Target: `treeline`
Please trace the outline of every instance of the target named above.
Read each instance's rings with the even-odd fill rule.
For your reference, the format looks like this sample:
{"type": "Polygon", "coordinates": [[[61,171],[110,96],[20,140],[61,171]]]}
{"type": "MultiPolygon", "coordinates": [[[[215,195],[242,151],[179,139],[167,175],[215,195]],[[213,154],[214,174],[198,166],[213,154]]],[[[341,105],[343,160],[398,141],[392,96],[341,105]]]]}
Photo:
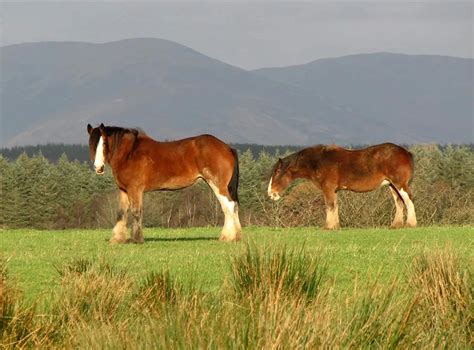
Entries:
{"type": "MultiPolygon", "coordinates": [[[[56,162],[48,161],[42,153],[31,156],[23,153],[12,161],[0,155],[1,200],[0,205],[0,226],[5,228],[28,227],[51,229],[113,227],[117,208],[117,189],[109,168],[104,176],[96,176],[89,163],[70,160],[63,154],[56,162]]],[[[412,186],[419,225],[448,224],[473,224],[474,178],[471,173],[474,168],[474,152],[467,146],[449,146],[442,148],[436,145],[420,145],[409,148],[415,154],[415,174],[412,186]]],[[[280,202],[269,201],[266,193],[271,169],[278,156],[285,155],[277,151],[273,154],[263,150],[256,156],[251,149],[239,152],[240,172],[239,192],[241,221],[243,225],[298,226],[322,226],[325,217],[324,202],[321,194],[311,183],[304,181],[296,182],[280,202]]],[[[144,226],[165,227],[180,227],[221,225],[223,217],[218,201],[204,182],[198,182],[195,186],[179,191],[146,193],[144,201],[144,226]]],[[[360,194],[343,191],[339,192],[341,225],[348,227],[366,227],[389,226],[395,209],[391,197],[386,187],[372,192],[360,194]]]]}
{"type": "Polygon", "coordinates": [[[89,148],[87,145],[77,144],[65,144],[59,143],[57,144],[34,145],[24,146],[19,146],[8,148],[4,148],[0,149],[0,155],[9,160],[15,160],[24,153],[30,157],[41,153],[48,161],[56,163],[64,154],[69,160],[76,160],[80,162],[89,161],[89,148]]]}
{"type": "MultiPolygon", "coordinates": [[[[89,149],[87,145],[77,144],[49,143],[51,144],[40,145],[18,146],[7,148],[0,148],[0,155],[9,160],[13,161],[17,159],[21,154],[26,153],[30,158],[41,153],[49,162],[57,163],[61,156],[65,155],[68,159],[72,161],[76,160],[80,162],[89,162],[89,149]]],[[[263,152],[273,156],[285,152],[294,152],[304,148],[304,146],[290,145],[281,145],[277,146],[254,144],[237,144],[229,144],[241,153],[246,151],[250,151],[253,157],[257,157],[263,152]]],[[[474,144],[457,145],[454,147],[459,147],[474,151],[474,144]]],[[[360,148],[368,145],[348,145],[344,147],[355,149],[360,148]]],[[[437,147],[442,151],[454,146],[446,145],[438,145],[437,147]]],[[[402,146],[409,147],[407,145],[402,146]]]]}
{"type": "MultiPolygon", "coordinates": [[[[17,146],[9,148],[0,148],[0,155],[9,160],[14,160],[24,153],[30,157],[41,153],[48,161],[55,163],[59,160],[61,156],[66,155],[69,160],[76,160],[80,162],[86,162],[90,161],[89,156],[89,149],[88,145],[76,144],[50,143],[52,144],[23,146],[17,146]]],[[[241,152],[244,152],[250,150],[253,156],[256,157],[263,152],[273,155],[284,150],[296,151],[303,148],[303,146],[286,145],[284,146],[273,146],[254,144],[231,144],[231,146],[241,152]]]]}

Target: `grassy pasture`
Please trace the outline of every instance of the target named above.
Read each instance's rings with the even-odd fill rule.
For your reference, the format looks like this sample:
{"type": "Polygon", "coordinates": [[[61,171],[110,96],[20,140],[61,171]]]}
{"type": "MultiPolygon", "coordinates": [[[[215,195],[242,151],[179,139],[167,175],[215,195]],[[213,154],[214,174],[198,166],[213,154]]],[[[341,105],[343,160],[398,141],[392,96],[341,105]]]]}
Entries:
{"type": "Polygon", "coordinates": [[[218,242],[219,228],[200,228],[177,230],[147,229],[145,245],[108,245],[109,230],[78,230],[62,231],[8,230],[0,232],[0,348],[156,348],[160,349],[219,348],[245,349],[250,348],[294,349],[315,348],[453,348],[470,349],[474,344],[474,227],[428,227],[398,230],[378,229],[346,229],[332,233],[311,228],[278,229],[246,227],[243,243],[218,242]]]}
{"type": "Polygon", "coordinates": [[[414,257],[425,250],[450,246],[468,264],[474,264],[474,227],[426,227],[396,230],[384,229],[345,229],[335,232],[326,231],[315,228],[298,228],[280,229],[256,227],[246,227],[244,231],[244,243],[226,244],[218,241],[219,228],[167,229],[149,228],[144,231],[146,241],[144,245],[109,245],[106,241],[110,238],[111,230],[76,230],[54,231],[21,229],[0,231],[0,255],[8,259],[9,274],[14,278],[28,300],[37,300],[48,293],[59,285],[59,275],[56,270],[69,261],[81,258],[104,261],[130,272],[138,281],[151,271],[169,270],[172,275],[185,282],[191,279],[205,291],[218,291],[229,273],[229,258],[243,251],[246,241],[254,242],[257,246],[270,248],[276,246],[298,249],[302,247],[310,254],[321,256],[327,264],[328,274],[334,281],[336,290],[343,292],[352,290],[355,280],[363,281],[372,276],[380,275],[381,282],[387,282],[393,277],[402,274],[414,257]]]}

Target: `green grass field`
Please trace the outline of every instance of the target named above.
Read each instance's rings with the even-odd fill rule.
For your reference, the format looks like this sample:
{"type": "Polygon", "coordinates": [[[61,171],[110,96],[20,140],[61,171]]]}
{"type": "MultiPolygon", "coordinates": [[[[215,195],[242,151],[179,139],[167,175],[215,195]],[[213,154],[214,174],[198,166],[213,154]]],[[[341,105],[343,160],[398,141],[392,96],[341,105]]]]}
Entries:
{"type": "Polygon", "coordinates": [[[64,231],[8,230],[0,231],[0,348],[160,348],[236,348],[296,348],[450,348],[471,349],[474,343],[474,253],[474,227],[430,227],[397,230],[379,229],[348,229],[332,232],[311,228],[278,229],[251,227],[245,229],[243,243],[223,243],[218,241],[219,228],[168,229],[145,229],[145,245],[108,245],[110,230],[74,230],[64,231]]]}
{"type": "Polygon", "coordinates": [[[144,231],[146,241],[144,245],[109,245],[107,241],[112,230],[82,230],[46,231],[25,229],[0,231],[0,256],[7,259],[8,272],[28,300],[37,300],[47,296],[61,283],[57,269],[69,261],[80,258],[103,261],[129,271],[133,278],[141,279],[151,271],[160,271],[168,269],[173,276],[183,281],[192,280],[205,291],[217,292],[230,272],[229,260],[244,250],[245,242],[250,241],[261,247],[284,246],[288,248],[304,248],[310,255],[320,255],[328,266],[328,276],[335,282],[335,289],[341,292],[352,290],[355,280],[363,281],[380,273],[380,282],[388,282],[392,277],[402,274],[415,256],[428,249],[450,246],[467,265],[473,268],[474,254],[474,227],[425,227],[414,229],[391,230],[387,229],[344,229],[333,233],[315,228],[300,228],[282,229],[246,227],[243,242],[235,243],[218,242],[219,228],[165,229],[149,228],[144,231]]]}

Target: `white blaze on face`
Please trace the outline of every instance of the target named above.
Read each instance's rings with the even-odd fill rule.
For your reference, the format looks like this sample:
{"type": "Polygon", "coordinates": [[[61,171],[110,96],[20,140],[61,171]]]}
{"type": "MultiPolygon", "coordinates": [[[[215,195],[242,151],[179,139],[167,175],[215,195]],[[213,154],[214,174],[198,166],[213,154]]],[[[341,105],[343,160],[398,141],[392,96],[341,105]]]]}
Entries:
{"type": "Polygon", "coordinates": [[[280,198],[280,195],[272,190],[272,182],[273,178],[271,178],[271,179],[268,186],[268,194],[271,199],[276,201],[277,200],[280,198]]]}
{"type": "Polygon", "coordinates": [[[97,171],[103,168],[105,163],[104,154],[103,139],[104,138],[100,137],[96,150],[95,160],[94,162],[94,166],[96,170],[97,171]]]}

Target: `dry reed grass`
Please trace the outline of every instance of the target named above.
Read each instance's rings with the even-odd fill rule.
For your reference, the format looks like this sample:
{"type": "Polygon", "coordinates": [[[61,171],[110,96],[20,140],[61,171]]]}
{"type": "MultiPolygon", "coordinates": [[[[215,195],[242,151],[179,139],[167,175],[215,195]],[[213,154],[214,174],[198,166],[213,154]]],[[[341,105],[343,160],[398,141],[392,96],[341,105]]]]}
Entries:
{"type": "Polygon", "coordinates": [[[322,258],[308,255],[304,250],[289,250],[284,247],[275,247],[263,249],[248,245],[242,254],[234,256],[230,263],[230,277],[219,293],[205,293],[195,287],[185,286],[167,272],[150,273],[141,283],[134,283],[127,274],[101,261],[79,260],[70,262],[60,269],[61,289],[51,301],[50,316],[46,317],[33,308],[26,308],[21,305],[21,293],[9,287],[9,279],[3,264],[0,284],[0,331],[2,348],[31,348],[41,346],[52,348],[234,348],[238,349],[257,348],[275,349],[336,348],[473,348],[473,289],[469,262],[466,268],[450,248],[429,251],[417,257],[407,269],[407,280],[394,279],[390,284],[382,284],[377,278],[364,285],[356,286],[350,294],[343,296],[335,294],[333,281],[327,277],[322,258]]]}

